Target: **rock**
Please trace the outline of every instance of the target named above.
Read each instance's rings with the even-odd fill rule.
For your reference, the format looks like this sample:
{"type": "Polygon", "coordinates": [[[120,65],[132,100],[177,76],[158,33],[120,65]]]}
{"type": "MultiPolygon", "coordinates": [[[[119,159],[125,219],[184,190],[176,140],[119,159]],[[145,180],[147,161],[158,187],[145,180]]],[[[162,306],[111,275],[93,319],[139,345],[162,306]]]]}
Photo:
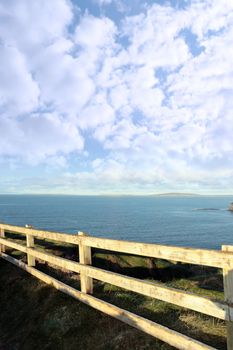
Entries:
{"type": "Polygon", "coordinates": [[[233,213],[233,202],[232,202],[229,207],[229,211],[232,211],[233,213]]]}

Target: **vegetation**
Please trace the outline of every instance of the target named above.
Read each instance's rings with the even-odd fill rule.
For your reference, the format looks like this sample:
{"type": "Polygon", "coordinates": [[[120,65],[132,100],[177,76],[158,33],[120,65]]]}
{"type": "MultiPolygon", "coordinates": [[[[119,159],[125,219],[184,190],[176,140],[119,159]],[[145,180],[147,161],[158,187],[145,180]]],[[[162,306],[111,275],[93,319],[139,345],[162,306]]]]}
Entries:
{"type": "MultiPolygon", "coordinates": [[[[135,350],[166,350],[173,349],[168,345],[163,343],[83,304],[61,293],[18,268],[0,259],[0,349],[9,350],[32,350],[36,344],[37,350],[67,350],[80,349],[115,350],[120,349],[135,350]]],[[[95,281],[94,290],[95,296],[169,327],[219,349],[226,349],[226,331],[224,322],[216,319],[157,300],[142,296],[111,285],[95,281]]],[[[93,250],[93,265],[117,272],[140,278],[160,281],[170,286],[194,292],[198,294],[223,300],[222,274],[220,270],[184,264],[177,264],[162,260],[119,254],[114,254],[110,252],[93,250]]],[[[74,260],[78,260],[77,247],[66,244],[61,245],[42,240],[36,240],[37,248],[74,260]]],[[[40,260],[36,267],[78,289],[80,288],[78,274],[59,270],[50,266],[40,260]]],[[[7,253],[26,261],[26,256],[18,252],[9,249],[7,253]]],[[[21,236],[11,236],[21,241],[21,236]]]]}

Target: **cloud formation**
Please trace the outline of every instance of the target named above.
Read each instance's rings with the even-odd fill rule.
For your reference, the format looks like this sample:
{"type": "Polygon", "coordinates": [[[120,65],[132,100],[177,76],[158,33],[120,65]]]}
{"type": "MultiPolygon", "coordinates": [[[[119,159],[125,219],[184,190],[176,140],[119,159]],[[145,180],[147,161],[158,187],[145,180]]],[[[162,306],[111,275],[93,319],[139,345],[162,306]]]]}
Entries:
{"type": "MultiPolygon", "coordinates": [[[[77,193],[96,192],[153,192],[177,189],[184,190],[228,192],[232,187],[233,169],[233,84],[233,4],[228,1],[192,0],[180,9],[168,4],[143,4],[137,13],[121,13],[121,17],[104,15],[98,17],[91,13],[91,4],[84,12],[78,8],[79,3],[66,0],[39,0],[35,2],[27,0],[0,1],[0,153],[1,164],[15,163],[14,169],[24,164],[31,169],[39,167],[42,174],[39,180],[30,176],[27,189],[32,192],[45,192],[49,191],[77,193]],[[54,166],[62,168],[59,177],[53,173],[54,166]]],[[[14,177],[9,173],[12,178],[11,186],[7,183],[2,191],[20,187],[27,191],[24,183],[29,175],[23,174],[14,187],[14,177]]],[[[112,1],[98,1],[101,7],[109,7],[112,1]]]]}

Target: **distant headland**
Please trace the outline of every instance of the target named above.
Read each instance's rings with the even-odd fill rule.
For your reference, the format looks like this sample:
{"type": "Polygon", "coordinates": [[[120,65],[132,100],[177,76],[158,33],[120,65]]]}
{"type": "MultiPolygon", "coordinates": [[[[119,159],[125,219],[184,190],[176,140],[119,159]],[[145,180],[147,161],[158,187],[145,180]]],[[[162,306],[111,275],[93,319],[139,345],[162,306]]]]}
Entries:
{"type": "Polygon", "coordinates": [[[201,196],[200,194],[190,193],[185,193],[173,192],[169,192],[171,193],[166,193],[156,194],[156,196],[201,196]]]}

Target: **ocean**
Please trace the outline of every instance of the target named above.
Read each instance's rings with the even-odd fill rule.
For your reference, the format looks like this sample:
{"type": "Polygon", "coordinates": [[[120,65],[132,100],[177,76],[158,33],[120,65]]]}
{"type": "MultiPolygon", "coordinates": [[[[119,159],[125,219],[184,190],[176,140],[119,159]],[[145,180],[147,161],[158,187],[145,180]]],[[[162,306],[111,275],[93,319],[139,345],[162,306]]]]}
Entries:
{"type": "Polygon", "coordinates": [[[214,249],[219,249],[222,244],[233,244],[233,213],[226,210],[233,199],[233,196],[74,196],[52,195],[0,195],[0,222],[18,225],[32,224],[35,228],[68,233],[74,233],[82,231],[94,236],[143,242],[214,249]]]}

